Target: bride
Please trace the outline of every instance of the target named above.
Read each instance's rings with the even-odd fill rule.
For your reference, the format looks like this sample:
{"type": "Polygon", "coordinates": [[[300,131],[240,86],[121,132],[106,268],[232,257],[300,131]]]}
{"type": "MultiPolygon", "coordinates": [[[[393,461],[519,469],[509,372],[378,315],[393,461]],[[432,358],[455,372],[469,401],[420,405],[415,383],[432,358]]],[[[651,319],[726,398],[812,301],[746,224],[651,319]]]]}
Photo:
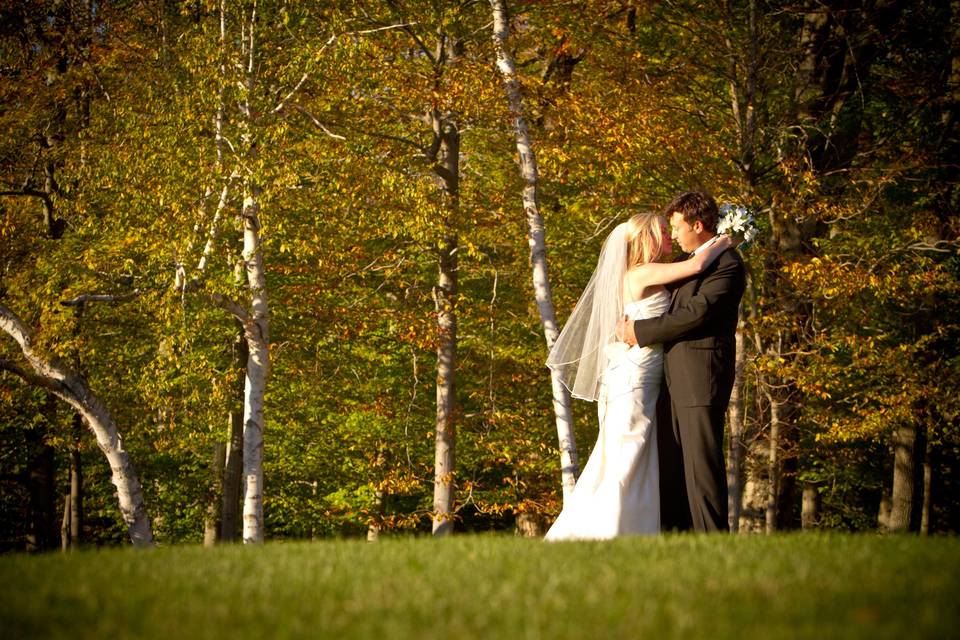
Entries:
{"type": "Polygon", "coordinates": [[[698,275],[732,244],[729,238],[721,235],[701,248],[687,260],[669,263],[661,262],[672,250],[669,228],[664,217],[651,213],[639,213],[615,228],[604,242],[596,268],[567,323],[550,353],[546,365],[557,372],[574,397],[598,403],[599,431],[597,441],[572,493],[566,499],[561,514],[547,533],[546,540],[611,538],[623,534],[657,534],[660,524],[659,477],[656,436],[656,406],[662,378],[663,356],[662,345],[629,348],[614,335],[617,322],[624,314],[635,320],[659,316],[667,311],[672,298],[664,285],[698,275]]]}

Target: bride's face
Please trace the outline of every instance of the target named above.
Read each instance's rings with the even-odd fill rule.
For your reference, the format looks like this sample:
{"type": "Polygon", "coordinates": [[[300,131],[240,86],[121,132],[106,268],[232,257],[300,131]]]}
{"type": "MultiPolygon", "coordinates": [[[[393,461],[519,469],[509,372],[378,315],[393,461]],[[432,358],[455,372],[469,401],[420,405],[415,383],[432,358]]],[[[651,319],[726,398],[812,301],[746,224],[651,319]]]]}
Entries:
{"type": "Polygon", "coordinates": [[[661,222],[660,228],[661,230],[661,249],[659,258],[664,258],[672,252],[672,240],[670,228],[665,222],[661,222]]]}

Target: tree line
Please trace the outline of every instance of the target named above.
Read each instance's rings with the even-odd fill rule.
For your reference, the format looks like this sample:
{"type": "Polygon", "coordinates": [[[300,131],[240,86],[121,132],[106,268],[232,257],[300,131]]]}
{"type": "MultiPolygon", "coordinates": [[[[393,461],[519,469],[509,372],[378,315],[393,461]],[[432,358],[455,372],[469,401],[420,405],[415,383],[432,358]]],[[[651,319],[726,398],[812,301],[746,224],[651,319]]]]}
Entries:
{"type": "Polygon", "coordinates": [[[958,387],[958,106],[960,102],[960,4],[882,0],[679,2],[588,0],[581,2],[362,0],[355,2],[14,0],[0,9],[0,299],[0,482],[0,544],[6,549],[43,549],[100,543],[356,536],[409,531],[516,530],[535,536],[556,515],[595,436],[594,405],[575,402],[542,363],[591,272],[606,231],[637,210],[655,210],[681,189],[703,188],[754,211],[761,235],[744,253],[749,272],[737,340],[737,377],[728,417],[727,452],[732,530],[769,532],[791,528],[948,532],[957,530],[958,387]]]}

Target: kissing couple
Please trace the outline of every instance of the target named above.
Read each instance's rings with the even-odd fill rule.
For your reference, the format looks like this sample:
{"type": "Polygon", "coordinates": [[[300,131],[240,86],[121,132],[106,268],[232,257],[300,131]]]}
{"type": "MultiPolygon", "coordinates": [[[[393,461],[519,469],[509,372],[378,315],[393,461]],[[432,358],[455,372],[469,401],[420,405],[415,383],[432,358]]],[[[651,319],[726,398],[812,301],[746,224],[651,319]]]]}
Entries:
{"type": "Polygon", "coordinates": [[[598,402],[599,438],[574,488],[545,540],[605,539],[628,534],[654,534],[667,530],[728,531],[727,483],[723,447],[724,419],[734,379],[736,330],[739,303],[745,288],[745,266],[728,236],[716,234],[720,210],[711,195],[694,190],[675,197],[661,215],[641,212],[613,229],[604,242],[595,271],[549,355],[546,365],[556,372],[574,397],[598,402]],[[667,263],[674,237],[684,254],[667,263]]]}

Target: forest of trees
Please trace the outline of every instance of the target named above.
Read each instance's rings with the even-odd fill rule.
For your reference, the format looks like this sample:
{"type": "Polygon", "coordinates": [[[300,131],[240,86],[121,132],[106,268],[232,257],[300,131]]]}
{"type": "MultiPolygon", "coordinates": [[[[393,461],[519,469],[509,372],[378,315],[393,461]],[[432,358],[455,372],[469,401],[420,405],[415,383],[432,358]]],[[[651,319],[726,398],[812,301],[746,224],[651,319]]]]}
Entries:
{"type": "Polygon", "coordinates": [[[820,529],[954,533],[960,528],[960,2],[956,0],[581,0],[6,0],[0,7],[0,482],[0,550],[43,550],[87,544],[201,542],[502,530],[537,536],[556,515],[596,437],[595,404],[573,401],[543,363],[591,272],[605,233],[636,211],[660,209],[677,192],[696,187],[754,211],[761,235],[743,255],[750,271],[737,341],[738,375],[729,413],[727,457],[733,531],[820,529]]]}

